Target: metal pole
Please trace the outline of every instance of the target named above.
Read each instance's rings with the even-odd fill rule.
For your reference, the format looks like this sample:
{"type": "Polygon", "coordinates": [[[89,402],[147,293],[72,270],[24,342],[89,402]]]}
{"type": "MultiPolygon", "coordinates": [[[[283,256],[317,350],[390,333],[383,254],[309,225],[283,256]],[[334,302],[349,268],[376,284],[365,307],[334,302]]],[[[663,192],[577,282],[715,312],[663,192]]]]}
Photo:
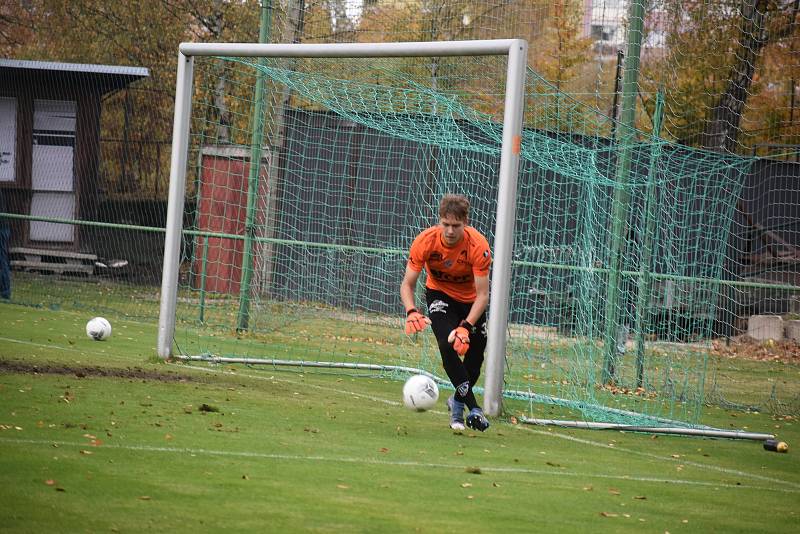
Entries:
{"type": "MultiPolygon", "coordinates": [[[[253,271],[253,239],[255,235],[255,221],[256,203],[258,196],[258,180],[261,167],[264,121],[264,94],[265,76],[259,69],[255,86],[255,101],[253,111],[253,129],[251,137],[251,152],[249,165],[247,198],[245,222],[245,234],[242,264],[242,272],[239,291],[239,308],[237,318],[237,330],[246,330],[249,325],[250,300],[253,271]]],[[[266,43],[269,39],[269,29],[271,22],[271,0],[264,0],[262,4],[259,37],[259,43],[266,43]]],[[[263,59],[258,62],[263,65],[263,59]]]]}
{"type": "Polygon", "coordinates": [[[169,199],[167,215],[163,267],[157,350],[160,358],[167,358],[171,356],[176,317],[178,278],[181,255],[181,244],[188,146],[193,70],[193,59],[179,52],[178,61],[170,172],[169,199]]]}
{"type": "Polygon", "coordinates": [[[659,89],[656,98],[656,105],[653,122],[652,140],[654,144],[651,150],[651,157],[648,170],[648,178],[644,196],[644,205],[643,214],[645,221],[645,229],[642,241],[642,252],[639,265],[640,276],[638,282],[638,290],[634,331],[636,340],[636,365],[637,387],[643,387],[644,379],[644,333],[649,323],[650,304],[651,300],[652,272],[651,260],[656,222],[654,211],[655,179],[657,172],[657,164],[661,155],[660,131],[663,121],[664,98],[663,89],[659,89]]]}
{"type": "Polygon", "coordinates": [[[522,40],[512,39],[499,39],[495,40],[480,40],[421,42],[367,43],[348,43],[326,44],[319,43],[285,44],[221,43],[181,43],[178,48],[184,54],[194,56],[290,57],[390,57],[488,55],[506,55],[513,45],[522,40]]]}
{"type": "Polygon", "coordinates": [[[775,438],[774,434],[759,433],[736,430],[726,430],[711,428],[654,427],[621,424],[615,423],[594,422],[563,420],[520,418],[521,422],[528,424],[541,425],[549,425],[576,428],[599,430],[610,430],[678,435],[712,437],[735,439],[744,439],[762,441],[775,438]]]}
{"type": "Polygon", "coordinates": [[[491,283],[491,309],[489,315],[486,369],[484,381],[484,410],[488,415],[495,416],[502,414],[502,393],[507,339],[506,334],[510,303],[510,286],[518,172],[520,154],[527,57],[527,42],[518,39],[509,49],[505,92],[504,117],[499,175],[496,225],[494,245],[494,264],[491,283]]]}
{"type": "Polygon", "coordinates": [[[609,274],[607,286],[604,320],[605,320],[604,347],[605,354],[602,379],[604,383],[614,382],[616,373],[617,342],[620,312],[619,308],[620,284],[622,267],[623,245],[626,238],[629,197],[628,186],[631,162],[632,144],[635,140],[635,124],[636,98],[638,91],[639,64],[643,25],[645,0],[631,0],[628,19],[630,24],[624,71],[620,125],[617,146],[622,148],[616,174],[616,188],[614,192],[612,215],[611,244],[609,254],[609,274]]]}
{"type": "Polygon", "coordinates": [[[200,237],[197,242],[202,242],[203,245],[201,273],[201,282],[199,302],[199,320],[200,324],[203,324],[205,319],[205,307],[206,293],[207,275],[208,255],[209,243],[210,237],[200,237]]]}
{"type": "Polygon", "coordinates": [[[616,134],[616,124],[618,117],[619,99],[620,87],[622,80],[622,65],[624,57],[622,50],[617,50],[617,59],[615,75],[614,91],[611,114],[611,138],[613,139],[616,134]]]}

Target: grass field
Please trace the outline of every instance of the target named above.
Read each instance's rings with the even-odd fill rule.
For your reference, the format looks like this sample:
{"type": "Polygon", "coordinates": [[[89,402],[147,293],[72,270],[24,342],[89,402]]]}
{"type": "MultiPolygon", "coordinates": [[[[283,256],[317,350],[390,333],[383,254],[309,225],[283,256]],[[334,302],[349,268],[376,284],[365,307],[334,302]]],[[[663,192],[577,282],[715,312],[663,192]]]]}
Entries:
{"type": "Polygon", "coordinates": [[[408,411],[399,402],[401,382],[331,373],[304,373],[260,368],[163,363],[155,359],[155,324],[115,321],[112,339],[93,343],[83,332],[88,314],[0,303],[0,524],[0,529],[15,532],[263,531],[358,532],[800,532],[800,426],[794,417],[709,408],[704,421],[715,426],[773,433],[790,444],[789,454],[769,453],[757,442],[538,427],[514,424],[507,418],[494,419],[488,432],[451,432],[443,402],[425,414],[408,411]]]}

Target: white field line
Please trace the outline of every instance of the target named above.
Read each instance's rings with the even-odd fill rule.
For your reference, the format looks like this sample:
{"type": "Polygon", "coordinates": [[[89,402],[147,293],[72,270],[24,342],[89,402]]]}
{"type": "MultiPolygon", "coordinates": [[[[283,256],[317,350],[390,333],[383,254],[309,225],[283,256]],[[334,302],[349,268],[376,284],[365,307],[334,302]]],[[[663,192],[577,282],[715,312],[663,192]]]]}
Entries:
{"type": "MultiPolygon", "coordinates": [[[[104,443],[99,449],[112,449],[128,451],[175,454],[195,456],[214,456],[248,458],[290,461],[374,465],[390,467],[397,467],[450,469],[464,471],[464,465],[426,462],[380,460],[361,457],[331,457],[316,455],[298,455],[256,452],[150,446],[146,445],[127,445],[104,443]]],[[[722,482],[709,482],[678,479],[572,472],[537,469],[481,465],[480,469],[484,472],[543,475],[548,476],[626,481],[733,489],[746,489],[795,494],[800,494],[800,489],[781,488],[769,486],[755,486],[722,482]]],[[[0,443],[31,445],[85,448],[88,444],[75,442],[10,438],[0,437],[0,443]]]]}
{"type": "Polygon", "coordinates": [[[729,475],[764,481],[777,484],[782,484],[794,488],[792,491],[800,491],[800,484],[793,482],[775,478],[728,468],[701,463],[680,458],[667,457],[608,444],[584,439],[556,432],[552,432],[536,429],[520,425],[516,425],[520,430],[534,433],[540,435],[554,437],[583,444],[619,451],[631,455],[635,455],[661,461],[708,470],[717,471],[729,475]]]}
{"type": "Polygon", "coordinates": [[[45,344],[15,339],[3,337],[0,337],[0,341],[4,341],[14,343],[32,346],[49,349],[55,349],[73,352],[84,352],[91,353],[91,351],[84,351],[79,349],[53,344],[45,344]]]}
{"type": "MultiPolygon", "coordinates": [[[[576,437],[558,432],[548,431],[531,428],[525,425],[514,425],[517,429],[545,436],[557,438],[606,449],[618,451],[627,454],[636,455],[660,461],[694,467],[700,469],[715,471],[730,475],[758,480],[773,483],[782,484],[800,491],[800,484],[775,478],[728,468],[711,465],[679,458],[667,457],[608,444],[576,437]]],[[[400,405],[400,402],[330,387],[304,383],[288,379],[253,375],[211,369],[184,364],[184,366],[203,371],[228,373],[233,376],[242,376],[253,379],[277,381],[305,387],[357,397],[392,405],[400,405]]],[[[431,410],[432,413],[444,413],[440,411],[431,410]]]]}

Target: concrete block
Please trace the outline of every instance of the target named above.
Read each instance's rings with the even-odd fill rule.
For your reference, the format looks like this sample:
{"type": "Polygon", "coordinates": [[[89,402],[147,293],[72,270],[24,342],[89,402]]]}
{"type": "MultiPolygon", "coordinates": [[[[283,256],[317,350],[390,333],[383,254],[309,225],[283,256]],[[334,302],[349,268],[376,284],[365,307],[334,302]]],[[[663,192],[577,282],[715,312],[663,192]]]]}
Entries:
{"type": "Polygon", "coordinates": [[[781,316],[773,315],[752,315],[748,321],[748,336],[756,340],[766,340],[771,339],[775,341],[779,341],[783,339],[784,331],[784,323],[781,316]]]}
{"type": "Polygon", "coordinates": [[[800,342],[800,320],[788,320],[784,322],[785,326],[785,337],[796,342],[800,342]]]}

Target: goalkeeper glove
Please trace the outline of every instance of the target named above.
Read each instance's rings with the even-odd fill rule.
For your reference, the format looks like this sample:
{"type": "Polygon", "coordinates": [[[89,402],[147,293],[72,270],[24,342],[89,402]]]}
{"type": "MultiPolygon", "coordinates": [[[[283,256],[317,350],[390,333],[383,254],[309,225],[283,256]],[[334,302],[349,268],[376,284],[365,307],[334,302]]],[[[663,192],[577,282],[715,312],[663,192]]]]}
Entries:
{"type": "Polygon", "coordinates": [[[405,325],[405,333],[409,335],[421,332],[427,325],[431,324],[431,320],[420,313],[415,307],[407,311],[407,317],[405,325]]]}
{"type": "Polygon", "coordinates": [[[475,327],[465,320],[460,322],[459,326],[450,333],[448,337],[448,342],[452,344],[454,349],[458,356],[463,357],[469,349],[469,345],[470,341],[469,337],[470,333],[475,327]]]}

